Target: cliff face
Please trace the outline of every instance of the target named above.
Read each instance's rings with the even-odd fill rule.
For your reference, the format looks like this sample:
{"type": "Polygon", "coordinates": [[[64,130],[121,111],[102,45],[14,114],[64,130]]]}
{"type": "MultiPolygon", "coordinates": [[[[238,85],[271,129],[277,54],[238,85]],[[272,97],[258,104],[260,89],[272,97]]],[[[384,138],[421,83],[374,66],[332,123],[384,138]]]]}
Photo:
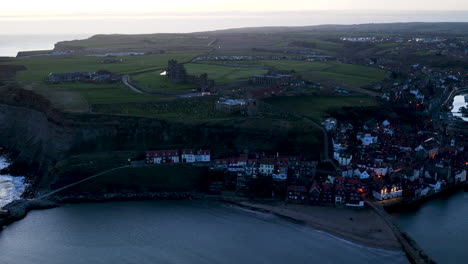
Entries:
{"type": "Polygon", "coordinates": [[[0,101],[0,146],[6,147],[18,153],[16,162],[36,165],[40,172],[46,174],[50,165],[67,156],[98,151],[127,150],[140,150],[172,148],[210,148],[216,153],[223,153],[230,150],[254,149],[268,151],[291,151],[299,152],[305,150],[313,151],[314,147],[300,141],[308,136],[299,133],[285,130],[266,130],[243,129],[230,125],[223,126],[189,125],[148,118],[85,114],[65,114],[53,109],[49,102],[29,91],[14,88],[3,91],[0,101]]]}

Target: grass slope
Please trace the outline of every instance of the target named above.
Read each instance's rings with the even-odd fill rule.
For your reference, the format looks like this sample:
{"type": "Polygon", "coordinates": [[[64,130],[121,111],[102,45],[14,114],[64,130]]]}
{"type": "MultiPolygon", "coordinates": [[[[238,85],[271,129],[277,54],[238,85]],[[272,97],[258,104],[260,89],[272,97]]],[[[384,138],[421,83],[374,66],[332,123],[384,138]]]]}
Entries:
{"type": "Polygon", "coordinates": [[[376,99],[369,97],[353,97],[331,96],[299,96],[297,97],[274,97],[264,100],[268,103],[285,109],[289,111],[309,117],[317,121],[322,121],[327,116],[327,112],[337,110],[343,107],[368,107],[377,105],[376,99]]]}
{"type": "MultiPolygon", "coordinates": [[[[266,67],[279,70],[293,70],[306,79],[313,81],[317,81],[317,79],[323,82],[329,80],[327,81],[342,83],[353,86],[364,86],[383,79],[387,77],[388,73],[385,71],[369,67],[358,65],[333,62],[311,62],[303,61],[281,60],[262,60],[258,61],[247,61],[237,62],[235,63],[246,65],[266,67]]],[[[228,64],[233,62],[225,61],[220,63],[228,64]]]]}
{"type": "Polygon", "coordinates": [[[266,73],[266,70],[245,68],[214,65],[202,64],[197,64],[191,63],[185,65],[187,70],[189,74],[199,75],[204,73],[208,73],[208,78],[215,80],[216,84],[224,84],[242,81],[247,81],[250,76],[266,73]]]}
{"type": "Polygon", "coordinates": [[[17,59],[11,62],[11,64],[22,65],[26,66],[27,70],[18,73],[15,79],[19,81],[41,81],[48,76],[49,73],[87,72],[92,72],[102,70],[107,70],[114,73],[127,74],[154,69],[166,68],[168,60],[175,59],[181,62],[188,61],[198,54],[186,53],[188,54],[162,54],[150,55],[132,56],[116,57],[124,61],[120,63],[106,64],[99,63],[104,58],[83,56],[79,57],[39,57],[23,59],[17,59]]]}
{"type": "Polygon", "coordinates": [[[159,71],[154,72],[150,72],[133,76],[132,75],[131,80],[137,84],[138,86],[148,90],[159,92],[189,92],[197,88],[197,85],[192,84],[176,83],[173,82],[168,79],[167,76],[161,76],[159,71]]]}

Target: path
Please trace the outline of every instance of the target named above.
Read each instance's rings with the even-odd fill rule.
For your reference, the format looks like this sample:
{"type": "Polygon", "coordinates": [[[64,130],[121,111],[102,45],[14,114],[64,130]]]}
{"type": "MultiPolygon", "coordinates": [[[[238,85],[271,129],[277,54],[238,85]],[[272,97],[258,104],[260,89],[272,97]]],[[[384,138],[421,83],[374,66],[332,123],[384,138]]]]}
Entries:
{"type": "Polygon", "coordinates": [[[37,198],[39,200],[44,199],[52,195],[61,191],[77,185],[84,182],[98,177],[113,171],[125,168],[131,167],[133,166],[127,165],[125,166],[119,167],[108,170],[95,175],[89,177],[74,183],[60,188],[43,195],[37,198]]]}
{"type": "Polygon", "coordinates": [[[133,86],[130,82],[129,75],[125,75],[122,77],[122,81],[124,84],[126,86],[133,91],[140,94],[144,94],[145,93],[141,91],[137,88],[133,86]]]}

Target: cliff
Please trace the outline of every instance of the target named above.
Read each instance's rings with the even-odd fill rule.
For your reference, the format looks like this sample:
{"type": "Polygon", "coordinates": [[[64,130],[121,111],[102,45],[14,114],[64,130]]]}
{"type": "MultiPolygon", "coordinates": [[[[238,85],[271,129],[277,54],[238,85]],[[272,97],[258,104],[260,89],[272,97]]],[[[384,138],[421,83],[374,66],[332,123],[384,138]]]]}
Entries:
{"type": "Polygon", "coordinates": [[[72,155],[102,151],[139,150],[174,148],[207,148],[212,149],[214,153],[223,153],[227,150],[240,151],[247,149],[252,149],[266,151],[274,151],[301,152],[305,150],[312,152],[317,148],[305,142],[307,135],[300,131],[278,130],[279,129],[261,130],[237,127],[231,123],[212,125],[193,125],[148,118],[90,114],[75,114],[63,113],[54,109],[50,102],[30,91],[11,86],[1,88],[0,109],[0,145],[17,153],[14,164],[23,164],[23,167],[34,167],[42,177],[39,185],[44,187],[50,184],[50,178],[46,177],[50,169],[55,163],[72,155]]]}

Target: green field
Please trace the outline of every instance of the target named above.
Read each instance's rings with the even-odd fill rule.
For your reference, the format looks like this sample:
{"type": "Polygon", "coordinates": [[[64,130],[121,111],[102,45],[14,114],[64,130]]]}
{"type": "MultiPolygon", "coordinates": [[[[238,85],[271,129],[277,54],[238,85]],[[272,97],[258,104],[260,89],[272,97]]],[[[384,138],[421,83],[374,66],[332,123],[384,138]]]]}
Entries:
{"type": "Polygon", "coordinates": [[[185,34],[152,34],[130,35],[119,35],[96,35],[90,38],[76,41],[68,41],[59,43],[60,46],[65,46],[74,49],[89,48],[105,50],[116,50],[118,51],[130,49],[136,51],[146,50],[157,51],[161,50],[170,51],[181,51],[185,52],[189,51],[196,51],[205,52],[209,50],[208,44],[215,39],[213,38],[201,37],[185,34]]]}
{"type": "Polygon", "coordinates": [[[247,81],[250,76],[261,74],[268,72],[266,70],[245,68],[224,66],[215,65],[201,64],[190,63],[185,65],[186,69],[189,74],[198,75],[205,73],[207,73],[209,79],[215,80],[216,84],[224,84],[242,81],[247,81]]]}
{"type": "MultiPolygon", "coordinates": [[[[176,53],[172,54],[165,54],[134,56],[117,57],[124,62],[109,64],[98,63],[104,58],[83,56],[79,57],[40,57],[21,59],[11,59],[4,64],[23,65],[28,69],[17,73],[14,79],[24,84],[26,88],[34,91],[44,96],[53,103],[55,107],[62,110],[74,112],[85,112],[89,111],[89,105],[99,103],[130,102],[150,101],[164,98],[163,96],[138,94],[130,90],[122,84],[107,84],[73,83],[49,84],[43,82],[43,79],[47,77],[49,73],[92,72],[102,70],[107,70],[115,73],[124,74],[166,68],[168,60],[174,59],[181,61],[188,61],[197,55],[191,53],[187,54],[176,53]]],[[[145,79],[143,74],[143,79],[147,84],[152,83],[152,79],[145,79]]],[[[153,86],[157,86],[156,81],[153,86]]],[[[189,90],[184,88],[180,90],[189,90]]]]}
{"type": "MultiPolygon", "coordinates": [[[[333,62],[311,62],[303,61],[281,60],[263,60],[259,61],[248,61],[234,62],[238,64],[266,67],[271,69],[284,70],[293,70],[303,78],[307,80],[324,82],[329,81],[335,84],[343,83],[344,85],[357,86],[364,86],[383,79],[387,77],[388,73],[385,71],[369,67],[358,65],[333,62]]],[[[234,63],[229,61],[225,61],[223,62],[216,62],[225,64],[234,63]]]]}
{"type": "Polygon", "coordinates": [[[165,76],[161,76],[159,70],[154,72],[150,72],[136,75],[131,77],[132,82],[133,82],[143,89],[157,92],[172,93],[177,93],[190,92],[194,89],[198,89],[197,85],[191,84],[179,83],[175,83],[171,81],[165,76]]]}
{"type": "Polygon", "coordinates": [[[377,102],[375,98],[361,96],[357,97],[321,96],[302,96],[300,97],[274,97],[264,100],[268,103],[282,108],[288,111],[305,116],[309,117],[317,121],[322,121],[326,117],[328,112],[340,109],[343,107],[366,107],[377,106],[377,102]]]}
{"type": "Polygon", "coordinates": [[[106,70],[120,74],[128,74],[141,71],[161,69],[167,66],[168,60],[175,59],[181,62],[188,61],[195,57],[198,54],[183,54],[176,53],[172,54],[165,54],[132,56],[116,57],[124,61],[120,63],[104,64],[98,63],[103,60],[103,58],[97,57],[79,56],[81,57],[41,57],[21,59],[17,59],[9,63],[10,64],[23,65],[27,67],[26,71],[18,72],[15,79],[19,81],[41,81],[51,73],[87,72],[93,72],[101,70],[106,70]]]}

